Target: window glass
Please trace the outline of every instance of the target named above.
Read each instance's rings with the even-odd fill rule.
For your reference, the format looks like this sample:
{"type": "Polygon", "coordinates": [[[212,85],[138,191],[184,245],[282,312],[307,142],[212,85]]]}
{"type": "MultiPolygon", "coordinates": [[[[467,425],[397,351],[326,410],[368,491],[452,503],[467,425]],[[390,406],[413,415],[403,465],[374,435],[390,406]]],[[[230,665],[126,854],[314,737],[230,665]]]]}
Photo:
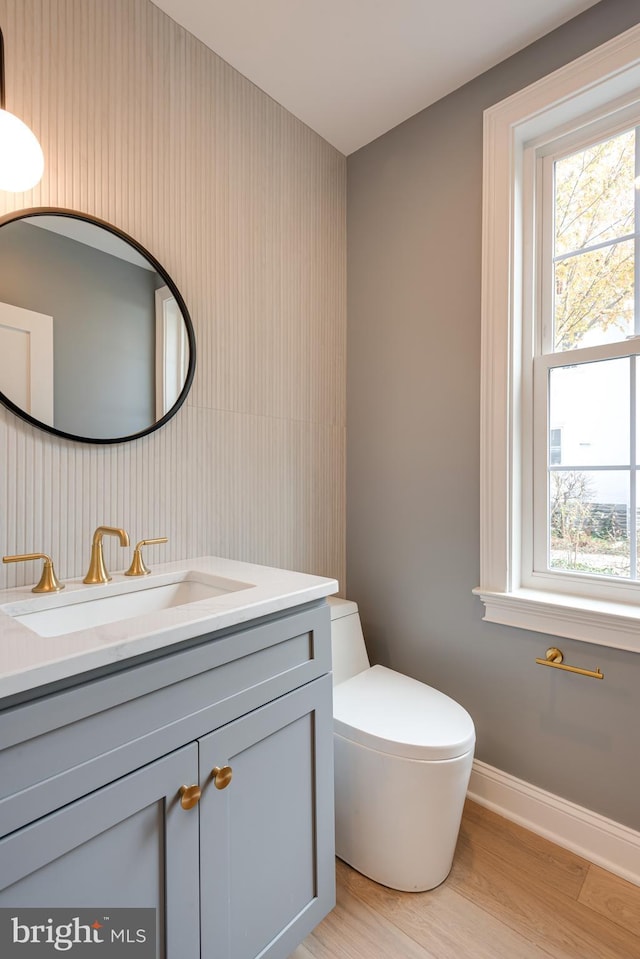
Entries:
{"type": "Polygon", "coordinates": [[[556,161],[554,173],[554,349],[559,351],[623,338],[634,333],[634,243],[636,130],[632,129],[556,161]]]}
{"type": "Polygon", "coordinates": [[[631,578],[636,572],[631,569],[630,550],[630,473],[625,471],[555,470],[550,472],[549,494],[550,508],[549,540],[550,544],[549,567],[554,570],[563,570],[610,577],[631,578]]]}
{"type": "Polygon", "coordinates": [[[548,514],[549,569],[576,571],[605,576],[635,578],[630,547],[631,538],[635,537],[636,517],[630,515],[632,470],[631,466],[630,365],[636,358],[625,358],[554,368],[549,373],[549,443],[548,514]],[[562,446],[553,463],[551,456],[554,438],[561,430],[562,446]]]}
{"type": "Polygon", "coordinates": [[[550,430],[562,429],[562,449],[558,465],[569,467],[584,467],[593,466],[605,469],[630,465],[630,388],[629,357],[555,368],[549,373],[549,416],[550,430]]]}

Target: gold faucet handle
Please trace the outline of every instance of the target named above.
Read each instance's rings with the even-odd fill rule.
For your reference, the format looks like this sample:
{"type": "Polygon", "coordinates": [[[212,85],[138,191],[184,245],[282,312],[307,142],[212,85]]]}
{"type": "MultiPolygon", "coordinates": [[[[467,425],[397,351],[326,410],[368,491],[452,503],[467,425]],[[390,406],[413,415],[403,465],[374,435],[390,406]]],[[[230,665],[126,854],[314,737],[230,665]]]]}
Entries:
{"type": "Polygon", "coordinates": [[[32,588],[32,592],[39,593],[57,592],[65,588],[65,585],[59,581],[55,573],[52,559],[47,554],[41,553],[30,553],[3,557],[3,563],[25,562],[40,559],[44,559],[44,564],[42,574],[38,583],[32,588]]]}
{"type": "Polygon", "coordinates": [[[144,539],[136,544],[130,568],[126,571],[125,575],[130,576],[141,576],[149,574],[150,570],[145,564],[142,558],[142,546],[166,543],[169,539],[166,537],[158,537],[160,538],[144,539]]]}

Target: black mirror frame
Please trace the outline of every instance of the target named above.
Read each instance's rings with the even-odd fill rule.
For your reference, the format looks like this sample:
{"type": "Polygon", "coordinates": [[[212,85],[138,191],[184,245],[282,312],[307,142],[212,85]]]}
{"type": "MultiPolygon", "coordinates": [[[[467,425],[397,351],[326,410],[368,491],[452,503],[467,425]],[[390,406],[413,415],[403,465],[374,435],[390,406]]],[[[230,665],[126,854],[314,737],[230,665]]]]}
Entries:
{"type": "Polygon", "coordinates": [[[54,215],[81,220],[104,229],[130,245],[150,263],[162,278],[173,294],[180,309],[186,327],[189,346],[189,362],[184,385],[180,394],[173,407],[159,420],[147,428],[136,433],[120,437],[110,438],[98,438],[84,437],[69,433],[39,421],[16,405],[0,390],[0,402],[20,418],[34,426],[58,437],[87,444],[112,445],[134,441],[158,430],[174,417],[185,401],[194,379],[196,360],[196,348],[194,328],[187,307],[181,294],[171,277],[157,259],[137,241],[123,231],[109,223],[89,214],[63,208],[51,207],[38,207],[14,211],[0,217],[0,228],[9,223],[40,215],[54,215]]]}

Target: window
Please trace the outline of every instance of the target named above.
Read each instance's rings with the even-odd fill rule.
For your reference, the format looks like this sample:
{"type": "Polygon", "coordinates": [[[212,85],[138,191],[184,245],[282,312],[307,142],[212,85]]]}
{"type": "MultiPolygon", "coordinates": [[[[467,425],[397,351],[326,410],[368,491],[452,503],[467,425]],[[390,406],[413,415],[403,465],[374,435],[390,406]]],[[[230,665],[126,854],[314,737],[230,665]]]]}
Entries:
{"type": "MultiPolygon", "coordinates": [[[[522,359],[533,364],[533,478],[534,571],[590,575],[589,586],[595,596],[602,577],[633,583],[639,582],[637,555],[637,512],[638,452],[636,448],[636,353],[640,348],[640,301],[636,263],[640,240],[640,173],[640,134],[635,126],[604,137],[599,123],[596,131],[580,129],[578,147],[567,147],[567,138],[535,151],[535,179],[532,194],[539,197],[539,220],[532,242],[539,251],[534,285],[541,291],[534,313],[534,355],[522,359]],[[557,438],[564,433],[564,452],[557,438]]],[[[557,581],[555,589],[568,588],[565,576],[557,581]]],[[[616,127],[616,116],[606,118],[616,127]]]]}
{"type": "Polygon", "coordinates": [[[640,228],[640,27],[635,28],[486,112],[483,235],[483,299],[481,517],[481,584],[475,591],[485,603],[485,620],[640,651],[640,228]]]}
{"type": "Polygon", "coordinates": [[[562,462],[562,428],[550,428],[549,433],[549,465],[552,466],[560,465],[562,462]]]}

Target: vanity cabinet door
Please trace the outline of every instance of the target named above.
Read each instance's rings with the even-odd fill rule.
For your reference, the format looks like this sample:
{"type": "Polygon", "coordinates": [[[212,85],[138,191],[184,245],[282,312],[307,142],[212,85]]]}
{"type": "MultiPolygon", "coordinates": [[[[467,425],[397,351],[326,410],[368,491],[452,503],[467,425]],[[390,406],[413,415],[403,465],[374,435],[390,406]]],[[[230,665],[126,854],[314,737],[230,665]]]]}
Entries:
{"type": "Polygon", "coordinates": [[[335,885],[333,807],[333,765],[331,679],[327,675],[227,725],[200,740],[201,925],[202,959],[285,959],[335,904],[335,885]],[[232,767],[232,780],[225,786],[224,772],[218,775],[219,789],[212,777],[213,768],[232,767]]]}
{"type": "Polygon", "coordinates": [[[198,808],[183,809],[180,802],[179,787],[197,783],[198,751],[195,742],[17,831],[0,841],[0,907],[97,908],[101,921],[111,907],[151,907],[157,909],[157,954],[160,959],[199,959],[198,808]]]}

